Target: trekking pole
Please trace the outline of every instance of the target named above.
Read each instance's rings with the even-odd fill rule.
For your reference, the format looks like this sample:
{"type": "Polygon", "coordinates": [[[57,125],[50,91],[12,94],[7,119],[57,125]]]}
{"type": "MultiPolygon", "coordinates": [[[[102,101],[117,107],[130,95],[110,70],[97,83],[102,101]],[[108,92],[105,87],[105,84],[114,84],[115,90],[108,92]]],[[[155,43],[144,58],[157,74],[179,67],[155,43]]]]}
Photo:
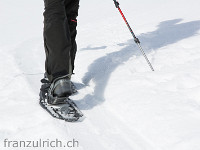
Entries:
{"type": "Polygon", "coordinates": [[[117,7],[124,20],[132,35],[136,44],[137,44],[139,48],[146,60],[150,67],[153,72],[154,70],[154,69],[151,64],[146,55],[140,44],[140,41],[139,40],[135,35],[129,24],[124,15],[122,11],[119,6],[119,2],[117,0],[113,0],[116,7],[116,9],[117,7]]]}

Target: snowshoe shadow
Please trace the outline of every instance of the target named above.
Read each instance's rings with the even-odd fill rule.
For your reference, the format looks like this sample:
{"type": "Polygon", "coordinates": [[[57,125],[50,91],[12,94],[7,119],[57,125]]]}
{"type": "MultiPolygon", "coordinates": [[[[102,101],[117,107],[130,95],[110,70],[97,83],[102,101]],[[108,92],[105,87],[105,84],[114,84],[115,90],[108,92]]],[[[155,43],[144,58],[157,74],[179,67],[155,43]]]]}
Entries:
{"type": "Polygon", "coordinates": [[[85,85],[81,83],[75,82],[72,83],[75,85],[75,86],[77,90],[79,90],[86,87],[85,86],[85,85]]]}
{"type": "MultiPolygon", "coordinates": [[[[82,79],[83,82],[86,86],[92,80],[95,84],[95,88],[93,93],[86,95],[83,99],[76,101],[77,104],[81,110],[86,110],[91,109],[98,105],[103,103],[105,101],[104,94],[107,83],[113,71],[119,66],[128,60],[135,55],[140,56],[141,54],[138,48],[132,38],[125,43],[119,43],[118,46],[126,46],[119,51],[111,53],[107,54],[107,55],[97,59],[90,65],[87,72],[82,79]]],[[[148,33],[142,34],[138,37],[140,40],[142,46],[147,54],[160,48],[168,45],[173,44],[179,41],[190,37],[195,36],[200,29],[200,21],[193,21],[184,23],[180,23],[183,19],[175,19],[173,20],[169,20],[161,22],[158,26],[157,30],[148,33]]]]}

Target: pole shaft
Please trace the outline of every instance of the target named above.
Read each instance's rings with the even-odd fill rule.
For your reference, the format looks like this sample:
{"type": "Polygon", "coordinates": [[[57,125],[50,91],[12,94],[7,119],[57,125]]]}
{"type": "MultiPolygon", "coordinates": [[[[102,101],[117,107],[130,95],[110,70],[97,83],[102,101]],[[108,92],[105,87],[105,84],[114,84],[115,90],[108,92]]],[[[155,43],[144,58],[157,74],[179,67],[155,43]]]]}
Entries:
{"type": "Polygon", "coordinates": [[[147,57],[144,51],[139,43],[137,43],[137,44],[140,49],[140,50],[145,58],[152,71],[154,71],[154,69],[147,57]]]}
{"type": "Polygon", "coordinates": [[[138,46],[140,50],[145,58],[152,71],[154,71],[154,69],[146,55],[140,44],[140,41],[139,40],[135,35],[127,20],[124,15],[122,11],[119,6],[119,3],[115,0],[113,0],[115,4],[116,8],[118,8],[119,11],[126,24],[129,29],[129,30],[131,33],[133,37],[135,42],[138,46]]]}
{"type": "Polygon", "coordinates": [[[132,29],[129,24],[122,11],[119,6],[118,9],[125,22],[131,33],[134,38],[136,38],[136,37],[132,29]]]}

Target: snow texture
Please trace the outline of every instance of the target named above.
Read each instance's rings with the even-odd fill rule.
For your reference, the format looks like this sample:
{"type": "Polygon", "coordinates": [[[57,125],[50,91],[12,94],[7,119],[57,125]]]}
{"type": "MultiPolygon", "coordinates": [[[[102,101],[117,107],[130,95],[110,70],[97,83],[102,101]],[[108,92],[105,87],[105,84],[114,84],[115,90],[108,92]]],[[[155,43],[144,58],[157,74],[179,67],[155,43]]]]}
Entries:
{"type": "MultiPolygon", "coordinates": [[[[170,0],[166,1],[160,0],[120,0],[120,6],[135,33],[141,41],[141,45],[155,69],[155,73],[151,71],[117,10],[112,1],[93,0],[81,1],[78,22],[78,34],[77,38],[78,48],[76,63],[75,74],[72,79],[79,90],[79,94],[72,97],[86,117],[83,122],[75,123],[69,123],[53,118],[39,106],[39,96],[40,80],[43,76],[45,55],[43,45],[43,0],[38,0],[0,0],[0,80],[0,150],[21,150],[26,148],[12,148],[4,147],[5,138],[13,141],[26,140],[53,139],[68,140],[75,139],[79,141],[79,146],[69,149],[86,150],[200,150],[200,34],[200,0],[170,0]]],[[[68,148],[27,148],[31,150],[40,149],[54,149],[64,150],[68,148]]]]}

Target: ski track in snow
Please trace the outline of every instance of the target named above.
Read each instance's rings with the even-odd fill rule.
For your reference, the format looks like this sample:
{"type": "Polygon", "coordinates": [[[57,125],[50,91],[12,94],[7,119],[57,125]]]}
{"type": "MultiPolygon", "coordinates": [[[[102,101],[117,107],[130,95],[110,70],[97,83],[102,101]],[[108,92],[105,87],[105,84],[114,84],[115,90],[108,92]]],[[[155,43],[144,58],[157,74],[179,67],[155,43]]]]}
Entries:
{"type": "MultiPolygon", "coordinates": [[[[133,40],[120,15],[111,2],[98,1],[81,2],[79,17],[78,35],[77,39],[79,47],[77,52],[75,74],[72,79],[80,92],[72,97],[86,117],[83,122],[75,123],[69,123],[53,118],[39,106],[39,96],[40,80],[43,76],[45,58],[42,35],[42,22],[43,2],[38,0],[31,2],[20,0],[20,4],[9,0],[2,0],[0,4],[2,8],[0,16],[0,30],[3,36],[0,37],[0,71],[0,102],[1,106],[0,127],[0,149],[14,149],[4,147],[4,139],[15,140],[29,140],[48,139],[53,140],[58,139],[64,141],[74,139],[79,140],[79,147],[70,149],[87,150],[119,150],[123,149],[128,150],[200,150],[200,51],[200,29],[199,4],[199,0],[193,0],[189,3],[178,0],[167,2],[162,2],[155,0],[148,2],[144,0],[120,1],[121,7],[139,39],[143,48],[155,69],[155,73],[151,71],[133,40]],[[31,15],[24,12],[31,10],[31,15]],[[8,10],[8,6],[13,9],[8,10]]],[[[36,149],[56,149],[63,150],[67,148],[28,148],[29,150],[36,149]]],[[[13,148],[17,150],[23,148],[13,148]]]]}

